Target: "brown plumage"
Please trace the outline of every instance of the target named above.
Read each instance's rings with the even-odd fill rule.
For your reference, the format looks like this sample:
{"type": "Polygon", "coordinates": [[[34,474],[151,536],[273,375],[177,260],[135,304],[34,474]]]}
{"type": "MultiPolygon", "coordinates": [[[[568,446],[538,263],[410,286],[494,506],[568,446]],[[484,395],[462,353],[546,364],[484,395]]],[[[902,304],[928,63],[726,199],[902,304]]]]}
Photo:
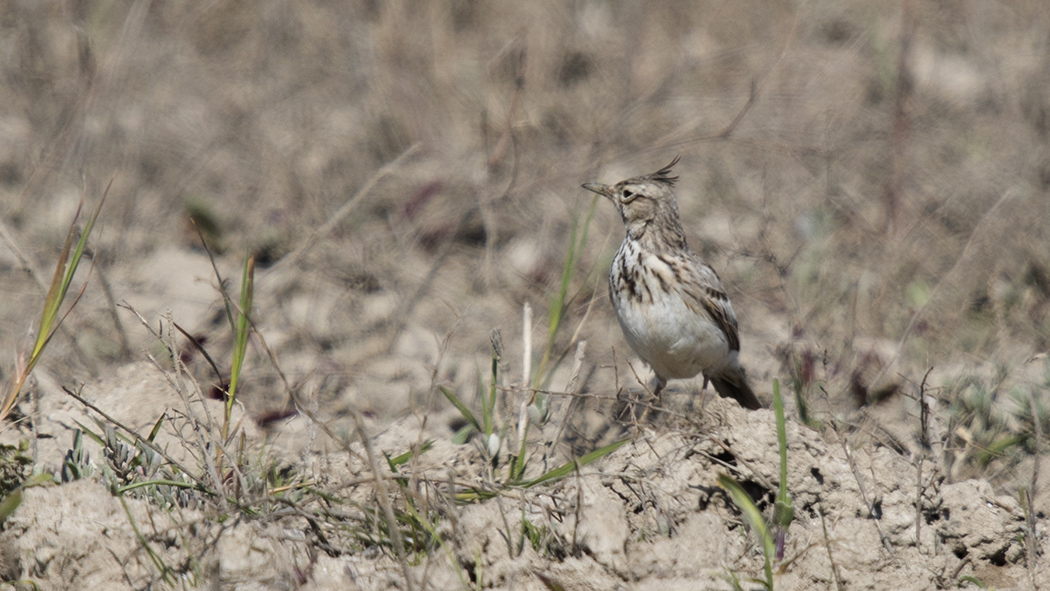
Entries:
{"type": "Polygon", "coordinates": [[[653,173],[628,179],[611,186],[589,182],[582,187],[609,198],[620,212],[626,231],[626,236],[610,268],[609,287],[611,300],[626,338],[635,353],[653,368],[658,381],[655,393],[659,395],[669,379],[691,378],[700,373],[714,386],[719,395],[735,399],[745,408],[758,409],[762,406],[749,384],[737,358],[740,347],[736,316],[716,272],[688,247],[680,219],[673,187],[678,178],[671,175],[672,167],[679,161],[676,157],[669,165],[653,173]]]}

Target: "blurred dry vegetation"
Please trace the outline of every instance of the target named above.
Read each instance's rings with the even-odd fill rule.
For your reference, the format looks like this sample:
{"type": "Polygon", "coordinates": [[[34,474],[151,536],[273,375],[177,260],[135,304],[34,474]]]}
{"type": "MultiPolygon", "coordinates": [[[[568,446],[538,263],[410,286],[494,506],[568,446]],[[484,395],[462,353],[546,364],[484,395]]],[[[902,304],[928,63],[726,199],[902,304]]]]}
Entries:
{"type": "MultiPolygon", "coordinates": [[[[470,386],[490,355],[489,332],[501,328],[512,360],[520,360],[521,305],[535,306],[537,342],[546,329],[546,308],[558,286],[574,220],[581,223],[592,200],[579,183],[616,180],[658,169],[680,153],[678,201],[692,245],[720,271],[741,321],[744,363],[766,400],[773,376],[804,390],[818,416],[854,418],[856,409],[878,403],[883,422],[918,429],[916,400],[924,374],[942,412],[955,408],[949,447],[963,455],[976,440],[974,417],[1029,391],[1045,412],[1050,316],[1050,4],[1043,1],[604,2],[358,1],[67,2],[0,0],[0,217],[9,235],[0,251],[0,347],[5,365],[29,330],[61,238],[82,193],[93,203],[113,178],[94,245],[92,283],[42,367],[63,382],[89,381],[157,347],[132,314],[117,305],[124,300],[153,324],[169,307],[178,323],[220,350],[215,282],[191,220],[202,230],[225,276],[236,277],[245,247],[257,257],[256,324],[291,376],[330,418],[352,406],[382,420],[448,405],[430,387],[433,382],[470,386]]],[[[599,203],[569,291],[572,298],[556,352],[567,348],[578,324],[591,370],[584,390],[606,401],[620,388],[640,389],[625,361],[629,352],[606,300],[604,276],[623,229],[612,208],[599,203]]],[[[257,417],[287,406],[261,350],[249,357],[242,400],[257,417]]],[[[994,428],[1023,430],[1024,412],[1016,410],[994,428]]]]}

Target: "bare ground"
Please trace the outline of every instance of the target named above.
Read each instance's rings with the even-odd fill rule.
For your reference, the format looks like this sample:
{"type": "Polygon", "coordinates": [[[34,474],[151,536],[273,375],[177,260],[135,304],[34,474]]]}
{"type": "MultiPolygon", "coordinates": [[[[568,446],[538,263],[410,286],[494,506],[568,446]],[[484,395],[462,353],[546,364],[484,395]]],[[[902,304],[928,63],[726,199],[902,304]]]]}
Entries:
{"type": "Polygon", "coordinates": [[[774,416],[700,394],[696,381],[675,383],[643,420],[627,420],[626,399],[645,400],[646,369],[627,349],[606,298],[603,277],[623,231],[614,213],[577,186],[649,172],[681,154],[679,202],[692,245],[720,271],[741,321],[744,364],[764,401],[777,377],[788,399],[788,487],[797,511],[773,580],[782,589],[1040,588],[1050,586],[1044,531],[1050,486],[1041,467],[1047,426],[1050,187],[1050,11],[1041,3],[939,5],[920,3],[532,3],[441,2],[312,4],[220,1],[208,4],[6,2],[0,9],[0,230],[0,350],[23,353],[63,238],[82,193],[94,205],[113,179],[92,248],[87,290],[50,346],[0,439],[13,446],[0,464],[5,495],[22,500],[0,531],[0,576],[11,588],[434,589],[728,589],[734,575],[749,589],[762,574],[761,546],[716,478],[732,474],[769,517],[780,474],[774,416]],[[255,326],[229,440],[219,446],[223,406],[210,363],[175,326],[196,338],[227,379],[233,342],[213,269],[193,225],[197,223],[235,297],[245,249],[256,258],[255,326]],[[552,482],[503,487],[526,380],[551,397],[550,415],[533,421],[525,481],[617,440],[625,446],[552,482]],[[496,382],[503,445],[491,462],[483,438],[454,439],[465,422],[440,389],[454,392],[477,413],[491,376],[493,330],[502,344],[496,382]],[[569,267],[563,325],[548,341],[571,239],[588,234],[569,267]],[[142,443],[160,421],[151,449],[142,443]]]}

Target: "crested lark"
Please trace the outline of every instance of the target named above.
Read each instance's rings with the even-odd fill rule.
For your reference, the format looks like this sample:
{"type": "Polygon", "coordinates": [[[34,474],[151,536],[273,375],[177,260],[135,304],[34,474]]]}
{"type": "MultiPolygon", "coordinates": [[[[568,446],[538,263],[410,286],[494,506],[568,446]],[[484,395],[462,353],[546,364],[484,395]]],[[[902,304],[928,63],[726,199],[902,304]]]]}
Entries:
{"type": "Polygon", "coordinates": [[[589,182],[582,187],[611,199],[621,214],[627,233],[611,266],[609,280],[610,297],[623,332],[630,346],[655,372],[658,381],[654,394],[659,395],[668,380],[690,378],[702,372],[705,386],[711,382],[720,396],[732,398],[748,409],[758,409],[762,406],[752,390],[738,361],[739,341],[737,322],[732,306],[715,271],[688,247],[672,187],[679,177],[671,175],[671,169],[678,161],[677,156],[669,165],[654,173],[625,180],[611,186],[589,182]]]}

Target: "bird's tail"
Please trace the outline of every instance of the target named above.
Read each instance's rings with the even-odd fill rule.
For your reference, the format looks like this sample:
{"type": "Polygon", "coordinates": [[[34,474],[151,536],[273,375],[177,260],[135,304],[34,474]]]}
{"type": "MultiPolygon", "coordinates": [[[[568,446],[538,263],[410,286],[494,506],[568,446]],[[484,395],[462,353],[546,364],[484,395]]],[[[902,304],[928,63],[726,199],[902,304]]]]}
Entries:
{"type": "Polygon", "coordinates": [[[764,408],[750,386],[742,367],[735,365],[718,374],[708,378],[719,395],[724,398],[733,398],[743,407],[750,410],[764,408]]]}

